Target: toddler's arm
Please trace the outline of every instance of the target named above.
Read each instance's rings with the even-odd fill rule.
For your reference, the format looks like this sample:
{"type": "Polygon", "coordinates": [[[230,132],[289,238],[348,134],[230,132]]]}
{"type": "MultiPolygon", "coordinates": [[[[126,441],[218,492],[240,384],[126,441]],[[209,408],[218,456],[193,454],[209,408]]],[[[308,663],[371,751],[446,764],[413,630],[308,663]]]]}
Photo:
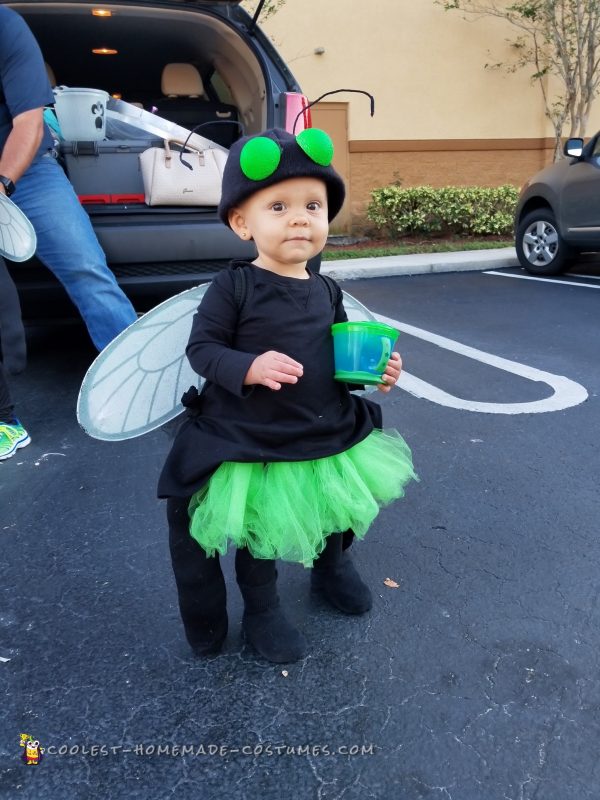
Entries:
{"type": "Polygon", "coordinates": [[[287,355],[273,351],[269,351],[255,358],[244,380],[244,385],[261,384],[275,390],[281,389],[281,383],[296,383],[303,374],[303,366],[287,355]]]}
{"type": "Polygon", "coordinates": [[[244,383],[246,376],[256,358],[256,354],[243,352],[232,348],[238,317],[238,310],[235,302],[233,274],[231,270],[223,270],[213,280],[207,290],[194,316],[191,333],[186,350],[186,354],[193,369],[208,381],[218,384],[240,397],[245,397],[253,392],[253,386],[244,383]]]}

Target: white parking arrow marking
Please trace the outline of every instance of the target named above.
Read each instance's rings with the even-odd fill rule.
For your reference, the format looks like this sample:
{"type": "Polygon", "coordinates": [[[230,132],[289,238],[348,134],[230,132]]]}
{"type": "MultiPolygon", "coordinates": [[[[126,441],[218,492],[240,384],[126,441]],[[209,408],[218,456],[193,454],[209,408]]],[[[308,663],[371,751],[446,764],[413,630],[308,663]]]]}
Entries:
{"type": "Polygon", "coordinates": [[[439,335],[379,314],[375,314],[377,319],[411,335],[430,342],[440,347],[538,383],[544,383],[554,390],[550,397],[539,400],[520,403],[496,403],[466,400],[450,394],[402,370],[397,386],[418,397],[452,408],[483,413],[512,414],[537,413],[561,410],[575,406],[587,400],[588,392],[583,386],[563,376],[556,375],[484,352],[439,335]]]}

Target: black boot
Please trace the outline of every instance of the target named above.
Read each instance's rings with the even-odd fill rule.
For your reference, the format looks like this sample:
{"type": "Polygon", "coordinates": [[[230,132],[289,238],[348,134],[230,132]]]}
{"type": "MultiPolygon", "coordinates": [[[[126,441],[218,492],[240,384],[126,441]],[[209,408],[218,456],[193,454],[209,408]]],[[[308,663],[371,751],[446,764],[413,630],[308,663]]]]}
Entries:
{"type": "Polygon", "coordinates": [[[208,557],[205,552],[190,534],[188,509],[189,499],[169,498],[167,502],[167,515],[169,526],[169,542],[173,569],[177,587],[180,612],[187,640],[196,654],[202,656],[219,652],[226,637],[228,629],[228,620],[226,606],[226,589],[218,554],[213,557],[208,557]]]}
{"type": "Polygon", "coordinates": [[[314,562],[311,575],[311,590],[324,596],[333,606],[347,614],[361,614],[367,612],[372,606],[372,597],[370,589],[361,579],[353,564],[349,552],[342,549],[343,533],[333,533],[328,536],[324,550],[314,562]]]}
{"type": "Polygon", "coordinates": [[[235,563],[237,580],[244,602],[244,610],[242,620],[242,634],[261,656],[274,663],[294,662],[304,657],[306,650],[306,643],[304,638],[296,628],[287,620],[281,607],[276,585],[277,573],[275,560],[255,559],[245,547],[237,550],[235,563]]]}

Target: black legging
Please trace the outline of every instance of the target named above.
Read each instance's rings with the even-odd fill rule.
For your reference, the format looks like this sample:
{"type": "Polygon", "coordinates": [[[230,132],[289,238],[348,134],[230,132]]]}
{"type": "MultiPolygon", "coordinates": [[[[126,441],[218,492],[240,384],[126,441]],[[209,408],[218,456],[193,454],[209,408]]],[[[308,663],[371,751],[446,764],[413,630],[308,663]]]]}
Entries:
{"type": "MultiPolygon", "coordinates": [[[[169,497],[167,501],[167,517],[169,525],[169,543],[173,569],[180,596],[185,597],[191,592],[197,592],[199,588],[216,580],[220,580],[222,575],[219,554],[209,557],[195,539],[190,535],[188,509],[190,498],[169,497]]],[[[272,578],[274,561],[253,558],[246,548],[237,548],[235,557],[236,577],[248,585],[262,585],[272,578]]]]}

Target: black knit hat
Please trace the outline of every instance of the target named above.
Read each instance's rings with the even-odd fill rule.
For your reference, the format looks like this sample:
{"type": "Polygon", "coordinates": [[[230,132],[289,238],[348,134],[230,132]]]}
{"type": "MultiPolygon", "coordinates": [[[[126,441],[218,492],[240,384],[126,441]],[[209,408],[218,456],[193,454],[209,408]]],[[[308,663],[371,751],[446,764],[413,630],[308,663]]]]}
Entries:
{"type": "Polygon", "coordinates": [[[228,214],[231,209],[237,206],[257,191],[285,180],[298,177],[310,177],[319,179],[325,182],[327,189],[329,222],[337,215],[343,205],[345,194],[345,186],[343,180],[330,164],[333,148],[329,137],[323,132],[317,129],[306,129],[296,136],[282,129],[273,128],[254,135],[241,138],[232,145],[223,173],[222,194],[218,209],[219,216],[225,224],[229,226],[228,214]],[[262,138],[272,139],[277,147],[268,148],[269,142],[258,142],[253,158],[257,167],[255,179],[248,177],[242,169],[243,156],[241,151],[249,141],[262,138]],[[331,146],[330,157],[323,159],[316,148],[315,156],[328,164],[319,163],[306,153],[312,152],[311,141],[313,134],[315,139],[321,137],[331,146]],[[266,159],[262,157],[261,144],[266,145],[266,159]],[[272,158],[275,167],[271,173],[268,161],[272,158]],[[278,163],[277,149],[280,153],[278,163]]]}

